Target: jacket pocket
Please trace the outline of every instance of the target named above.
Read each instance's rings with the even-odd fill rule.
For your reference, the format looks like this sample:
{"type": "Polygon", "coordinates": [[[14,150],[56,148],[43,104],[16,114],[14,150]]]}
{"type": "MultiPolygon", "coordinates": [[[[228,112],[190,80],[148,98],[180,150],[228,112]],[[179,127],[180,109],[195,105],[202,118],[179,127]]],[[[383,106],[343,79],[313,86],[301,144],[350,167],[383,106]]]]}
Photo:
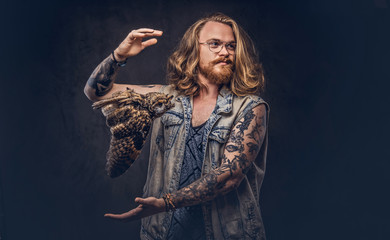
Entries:
{"type": "Polygon", "coordinates": [[[230,131],[230,129],[229,128],[221,127],[216,127],[218,128],[213,128],[209,135],[209,139],[212,140],[217,141],[217,142],[222,144],[226,143],[229,137],[230,131]]]}
{"type": "Polygon", "coordinates": [[[171,148],[177,137],[178,133],[178,131],[182,125],[183,121],[183,116],[175,112],[167,112],[161,117],[161,121],[163,125],[165,149],[166,150],[171,148]]]}

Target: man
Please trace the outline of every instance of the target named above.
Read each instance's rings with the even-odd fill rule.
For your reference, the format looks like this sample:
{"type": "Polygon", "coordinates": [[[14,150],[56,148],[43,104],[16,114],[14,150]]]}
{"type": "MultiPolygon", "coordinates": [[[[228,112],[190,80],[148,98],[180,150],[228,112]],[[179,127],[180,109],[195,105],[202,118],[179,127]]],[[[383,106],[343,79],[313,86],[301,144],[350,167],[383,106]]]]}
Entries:
{"type": "Polygon", "coordinates": [[[259,97],[255,95],[263,86],[264,80],[261,67],[257,59],[252,41],[234,20],[222,14],[218,13],[199,20],[186,31],[178,47],[168,60],[168,78],[171,85],[163,86],[159,85],[139,86],[113,83],[119,67],[130,57],[135,56],[145,48],[157,43],[156,37],[163,36],[161,31],[144,28],[131,31],[118,48],[95,69],[85,87],[85,94],[93,101],[110,97],[113,92],[130,88],[142,94],[154,91],[160,91],[174,96],[175,107],[153,122],[149,165],[147,179],[144,189],[144,198],[136,198],[137,208],[122,214],[106,214],[105,217],[128,221],[142,218],[141,239],[266,239],[259,206],[259,192],[264,177],[267,142],[268,105],[259,97]]]}

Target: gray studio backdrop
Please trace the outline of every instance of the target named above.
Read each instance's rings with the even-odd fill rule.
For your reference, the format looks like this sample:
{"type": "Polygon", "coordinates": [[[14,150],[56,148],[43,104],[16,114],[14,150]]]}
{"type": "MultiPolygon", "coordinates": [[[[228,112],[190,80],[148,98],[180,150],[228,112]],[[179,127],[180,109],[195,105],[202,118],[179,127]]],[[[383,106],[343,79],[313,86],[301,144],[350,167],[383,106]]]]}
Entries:
{"type": "Polygon", "coordinates": [[[128,60],[127,66],[120,70],[118,82],[138,84],[165,83],[165,67],[166,61],[186,29],[195,21],[207,13],[220,11],[236,19],[248,32],[257,46],[266,71],[267,81],[266,91],[262,95],[271,107],[269,155],[261,202],[263,217],[269,239],[388,239],[388,191],[384,184],[390,182],[387,174],[389,154],[387,144],[389,112],[387,103],[389,72],[385,69],[389,61],[389,2],[384,0],[298,1],[277,0],[243,1],[87,1],[5,2],[1,16],[2,33],[1,42],[1,89],[2,109],[1,113],[0,212],[0,239],[10,240],[23,239],[138,239],[140,222],[123,223],[106,220],[102,215],[107,212],[123,212],[135,207],[134,197],[141,196],[148,162],[148,142],[140,157],[124,175],[116,179],[110,179],[104,172],[105,156],[109,142],[109,131],[100,112],[92,110],[91,103],[83,94],[83,87],[93,69],[120,43],[130,30],[142,27],[161,29],[165,32],[156,45],[147,49],[138,56],[128,60]]]}

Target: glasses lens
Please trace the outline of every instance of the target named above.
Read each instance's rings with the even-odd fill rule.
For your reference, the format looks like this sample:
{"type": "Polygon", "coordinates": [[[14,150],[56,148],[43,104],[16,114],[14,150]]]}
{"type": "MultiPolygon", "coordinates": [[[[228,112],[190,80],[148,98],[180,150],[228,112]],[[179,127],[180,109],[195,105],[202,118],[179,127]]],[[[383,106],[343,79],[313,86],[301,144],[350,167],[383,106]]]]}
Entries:
{"type": "Polygon", "coordinates": [[[229,43],[225,45],[226,49],[230,52],[234,52],[236,48],[236,45],[233,43],[229,43]]]}
{"type": "Polygon", "coordinates": [[[223,47],[224,45],[226,49],[230,54],[233,54],[235,51],[236,47],[236,43],[233,42],[224,44],[223,42],[217,41],[210,41],[206,43],[203,44],[207,44],[209,46],[209,50],[212,52],[217,52],[217,53],[221,51],[223,47]]]}
{"type": "Polygon", "coordinates": [[[208,42],[208,43],[210,51],[215,52],[217,52],[221,50],[221,45],[222,47],[221,43],[220,43],[216,41],[212,41],[208,42]]]}

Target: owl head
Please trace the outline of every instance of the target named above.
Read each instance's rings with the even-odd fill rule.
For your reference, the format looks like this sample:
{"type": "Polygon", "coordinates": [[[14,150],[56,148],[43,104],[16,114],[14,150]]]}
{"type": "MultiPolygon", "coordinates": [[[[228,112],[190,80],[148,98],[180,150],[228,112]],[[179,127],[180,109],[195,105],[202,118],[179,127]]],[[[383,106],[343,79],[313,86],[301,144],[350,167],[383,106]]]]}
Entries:
{"type": "Polygon", "coordinates": [[[156,92],[146,93],[146,99],[148,104],[148,108],[152,118],[156,118],[161,116],[162,115],[167,111],[175,105],[171,101],[173,97],[174,96],[170,96],[163,93],[156,92]]]}

